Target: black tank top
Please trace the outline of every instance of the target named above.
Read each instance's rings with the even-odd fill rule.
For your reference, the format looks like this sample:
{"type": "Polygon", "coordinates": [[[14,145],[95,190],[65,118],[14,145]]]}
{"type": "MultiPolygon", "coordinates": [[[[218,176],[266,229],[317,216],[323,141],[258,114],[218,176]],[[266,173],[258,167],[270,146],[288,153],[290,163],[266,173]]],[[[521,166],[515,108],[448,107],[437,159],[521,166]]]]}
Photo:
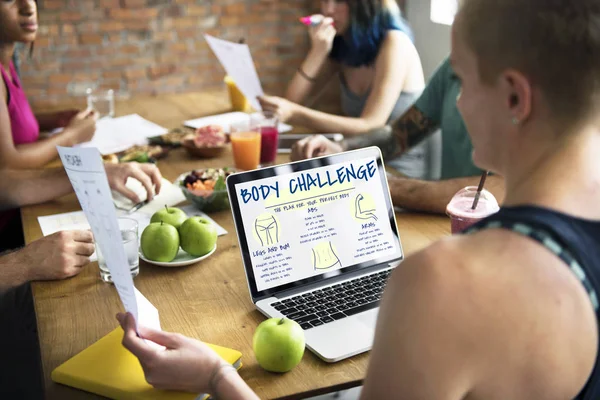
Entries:
{"type": "MultiPolygon", "coordinates": [[[[585,288],[595,311],[597,320],[600,327],[600,319],[598,293],[600,293],[600,221],[585,220],[573,217],[552,210],[531,206],[503,208],[496,214],[480,222],[467,230],[464,234],[469,234],[486,229],[500,228],[508,229],[536,240],[560,258],[580,281],[585,288]]],[[[597,354],[594,369],[588,381],[575,400],[587,400],[600,399],[600,360],[597,354]]]]}

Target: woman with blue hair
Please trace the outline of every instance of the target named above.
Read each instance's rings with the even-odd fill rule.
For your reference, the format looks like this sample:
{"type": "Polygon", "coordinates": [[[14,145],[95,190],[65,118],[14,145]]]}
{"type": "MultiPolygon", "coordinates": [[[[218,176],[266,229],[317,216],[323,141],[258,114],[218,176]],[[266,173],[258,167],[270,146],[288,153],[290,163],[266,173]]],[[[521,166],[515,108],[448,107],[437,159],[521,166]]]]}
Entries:
{"type": "MultiPolygon", "coordinates": [[[[311,48],[304,62],[300,65],[287,90],[285,98],[266,96],[259,98],[263,110],[273,112],[284,122],[302,126],[318,132],[340,132],[346,135],[358,135],[383,126],[388,122],[401,116],[417,99],[425,85],[419,54],[412,42],[412,32],[404,20],[395,0],[321,0],[321,10],[320,23],[309,28],[311,48]],[[302,106],[313,91],[320,91],[335,75],[339,75],[341,90],[341,105],[344,116],[333,115],[302,106]]],[[[414,178],[427,178],[429,141],[389,163],[404,174],[414,178]]]]}

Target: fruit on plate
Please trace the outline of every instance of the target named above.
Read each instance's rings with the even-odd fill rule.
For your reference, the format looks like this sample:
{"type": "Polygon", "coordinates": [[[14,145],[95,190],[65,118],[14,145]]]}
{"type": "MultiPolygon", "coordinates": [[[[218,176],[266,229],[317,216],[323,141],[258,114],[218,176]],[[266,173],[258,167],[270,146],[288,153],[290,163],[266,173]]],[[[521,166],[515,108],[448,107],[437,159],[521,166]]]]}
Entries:
{"type": "Polygon", "coordinates": [[[165,157],[168,153],[168,149],[158,145],[137,145],[130,148],[119,154],[119,158],[120,162],[126,162],[135,161],[142,162],[142,160],[147,160],[147,162],[165,157]]]}
{"type": "Polygon", "coordinates": [[[141,237],[141,249],[144,256],[150,260],[161,262],[171,262],[178,254],[180,242],[179,234],[176,228],[169,224],[162,222],[154,222],[147,226],[144,230],[141,237]]]}
{"type": "Polygon", "coordinates": [[[253,337],[253,349],[257,360],[260,366],[266,370],[272,372],[287,372],[291,370],[299,364],[303,356],[305,349],[305,338],[304,331],[297,322],[284,318],[271,318],[264,321],[257,327],[253,337]]]}
{"type": "Polygon", "coordinates": [[[119,163],[119,159],[117,155],[115,154],[106,154],[108,155],[103,155],[102,158],[103,162],[109,164],[117,164],[119,163]]]}
{"type": "Polygon", "coordinates": [[[236,171],[231,168],[222,168],[216,169],[210,168],[208,169],[193,171],[186,176],[182,182],[182,186],[188,189],[194,195],[206,197],[211,195],[215,191],[225,191],[226,189],[225,179],[236,171]]]}
{"type": "Polygon", "coordinates": [[[181,228],[180,227],[187,218],[186,213],[182,210],[178,208],[174,207],[169,207],[165,204],[165,208],[157,211],[152,215],[151,219],[151,223],[159,222],[163,222],[169,224],[173,226],[177,229],[181,228]]]}
{"type": "Polygon", "coordinates": [[[205,218],[195,216],[187,219],[181,226],[179,230],[181,241],[181,246],[183,250],[192,255],[197,257],[204,256],[214,249],[217,239],[217,230],[214,224],[205,218]]]}
{"type": "Polygon", "coordinates": [[[208,126],[201,127],[196,130],[195,136],[193,140],[195,146],[199,148],[206,147],[220,147],[226,144],[227,140],[224,130],[221,126],[217,125],[206,125],[208,126]]]}
{"type": "Polygon", "coordinates": [[[171,147],[176,147],[180,146],[184,138],[191,132],[186,128],[174,128],[167,133],[162,135],[148,138],[149,143],[152,145],[157,145],[171,147]]]}

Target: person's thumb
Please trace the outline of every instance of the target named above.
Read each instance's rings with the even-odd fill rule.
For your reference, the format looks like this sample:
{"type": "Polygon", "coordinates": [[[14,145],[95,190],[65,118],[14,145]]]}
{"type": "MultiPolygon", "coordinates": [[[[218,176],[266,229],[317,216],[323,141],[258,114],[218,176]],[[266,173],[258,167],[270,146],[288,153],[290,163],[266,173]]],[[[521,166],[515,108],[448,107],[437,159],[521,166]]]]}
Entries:
{"type": "Polygon", "coordinates": [[[142,338],[150,341],[165,347],[168,349],[174,349],[180,347],[181,342],[179,334],[169,332],[161,331],[143,327],[144,326],[138,326],[138,332],[142,338]]]}
{"type": "Polygon", "coordinates": [[[89,116],[93,111],[91,109],[87,109],[79,112],[75,115],[73,119],[79,120],[83,120],[89,116]]]}
{"type": "Polygon", "coordinates": [[[309,159],[319,155],[319,146],[317,142],[318,141],[312,140],[305,144],[303,155],[304,159],[309,159]]]}

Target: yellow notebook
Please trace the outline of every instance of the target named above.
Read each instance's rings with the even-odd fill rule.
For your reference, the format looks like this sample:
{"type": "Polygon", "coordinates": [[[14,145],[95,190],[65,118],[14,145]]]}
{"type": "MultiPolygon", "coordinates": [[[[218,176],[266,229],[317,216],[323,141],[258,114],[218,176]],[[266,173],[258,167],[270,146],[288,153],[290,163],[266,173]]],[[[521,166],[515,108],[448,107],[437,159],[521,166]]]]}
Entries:
{"type": "MultiPolygon", "coordinates": [[[[122,346],[123,330],[119,327],[80,353],[76,355],[55,369],[51,375],[53,381],[62,384],[117,400],[125,399],[132,400],[187,400],[204,399],[209,396],[181,392],[165,391],[155,389],[146,382],[142,368],[137,358],[122,346]]],[[[241,365],[241,353],[235,350],[209,344],[223,359],[239,369],[241,365]]]]}

